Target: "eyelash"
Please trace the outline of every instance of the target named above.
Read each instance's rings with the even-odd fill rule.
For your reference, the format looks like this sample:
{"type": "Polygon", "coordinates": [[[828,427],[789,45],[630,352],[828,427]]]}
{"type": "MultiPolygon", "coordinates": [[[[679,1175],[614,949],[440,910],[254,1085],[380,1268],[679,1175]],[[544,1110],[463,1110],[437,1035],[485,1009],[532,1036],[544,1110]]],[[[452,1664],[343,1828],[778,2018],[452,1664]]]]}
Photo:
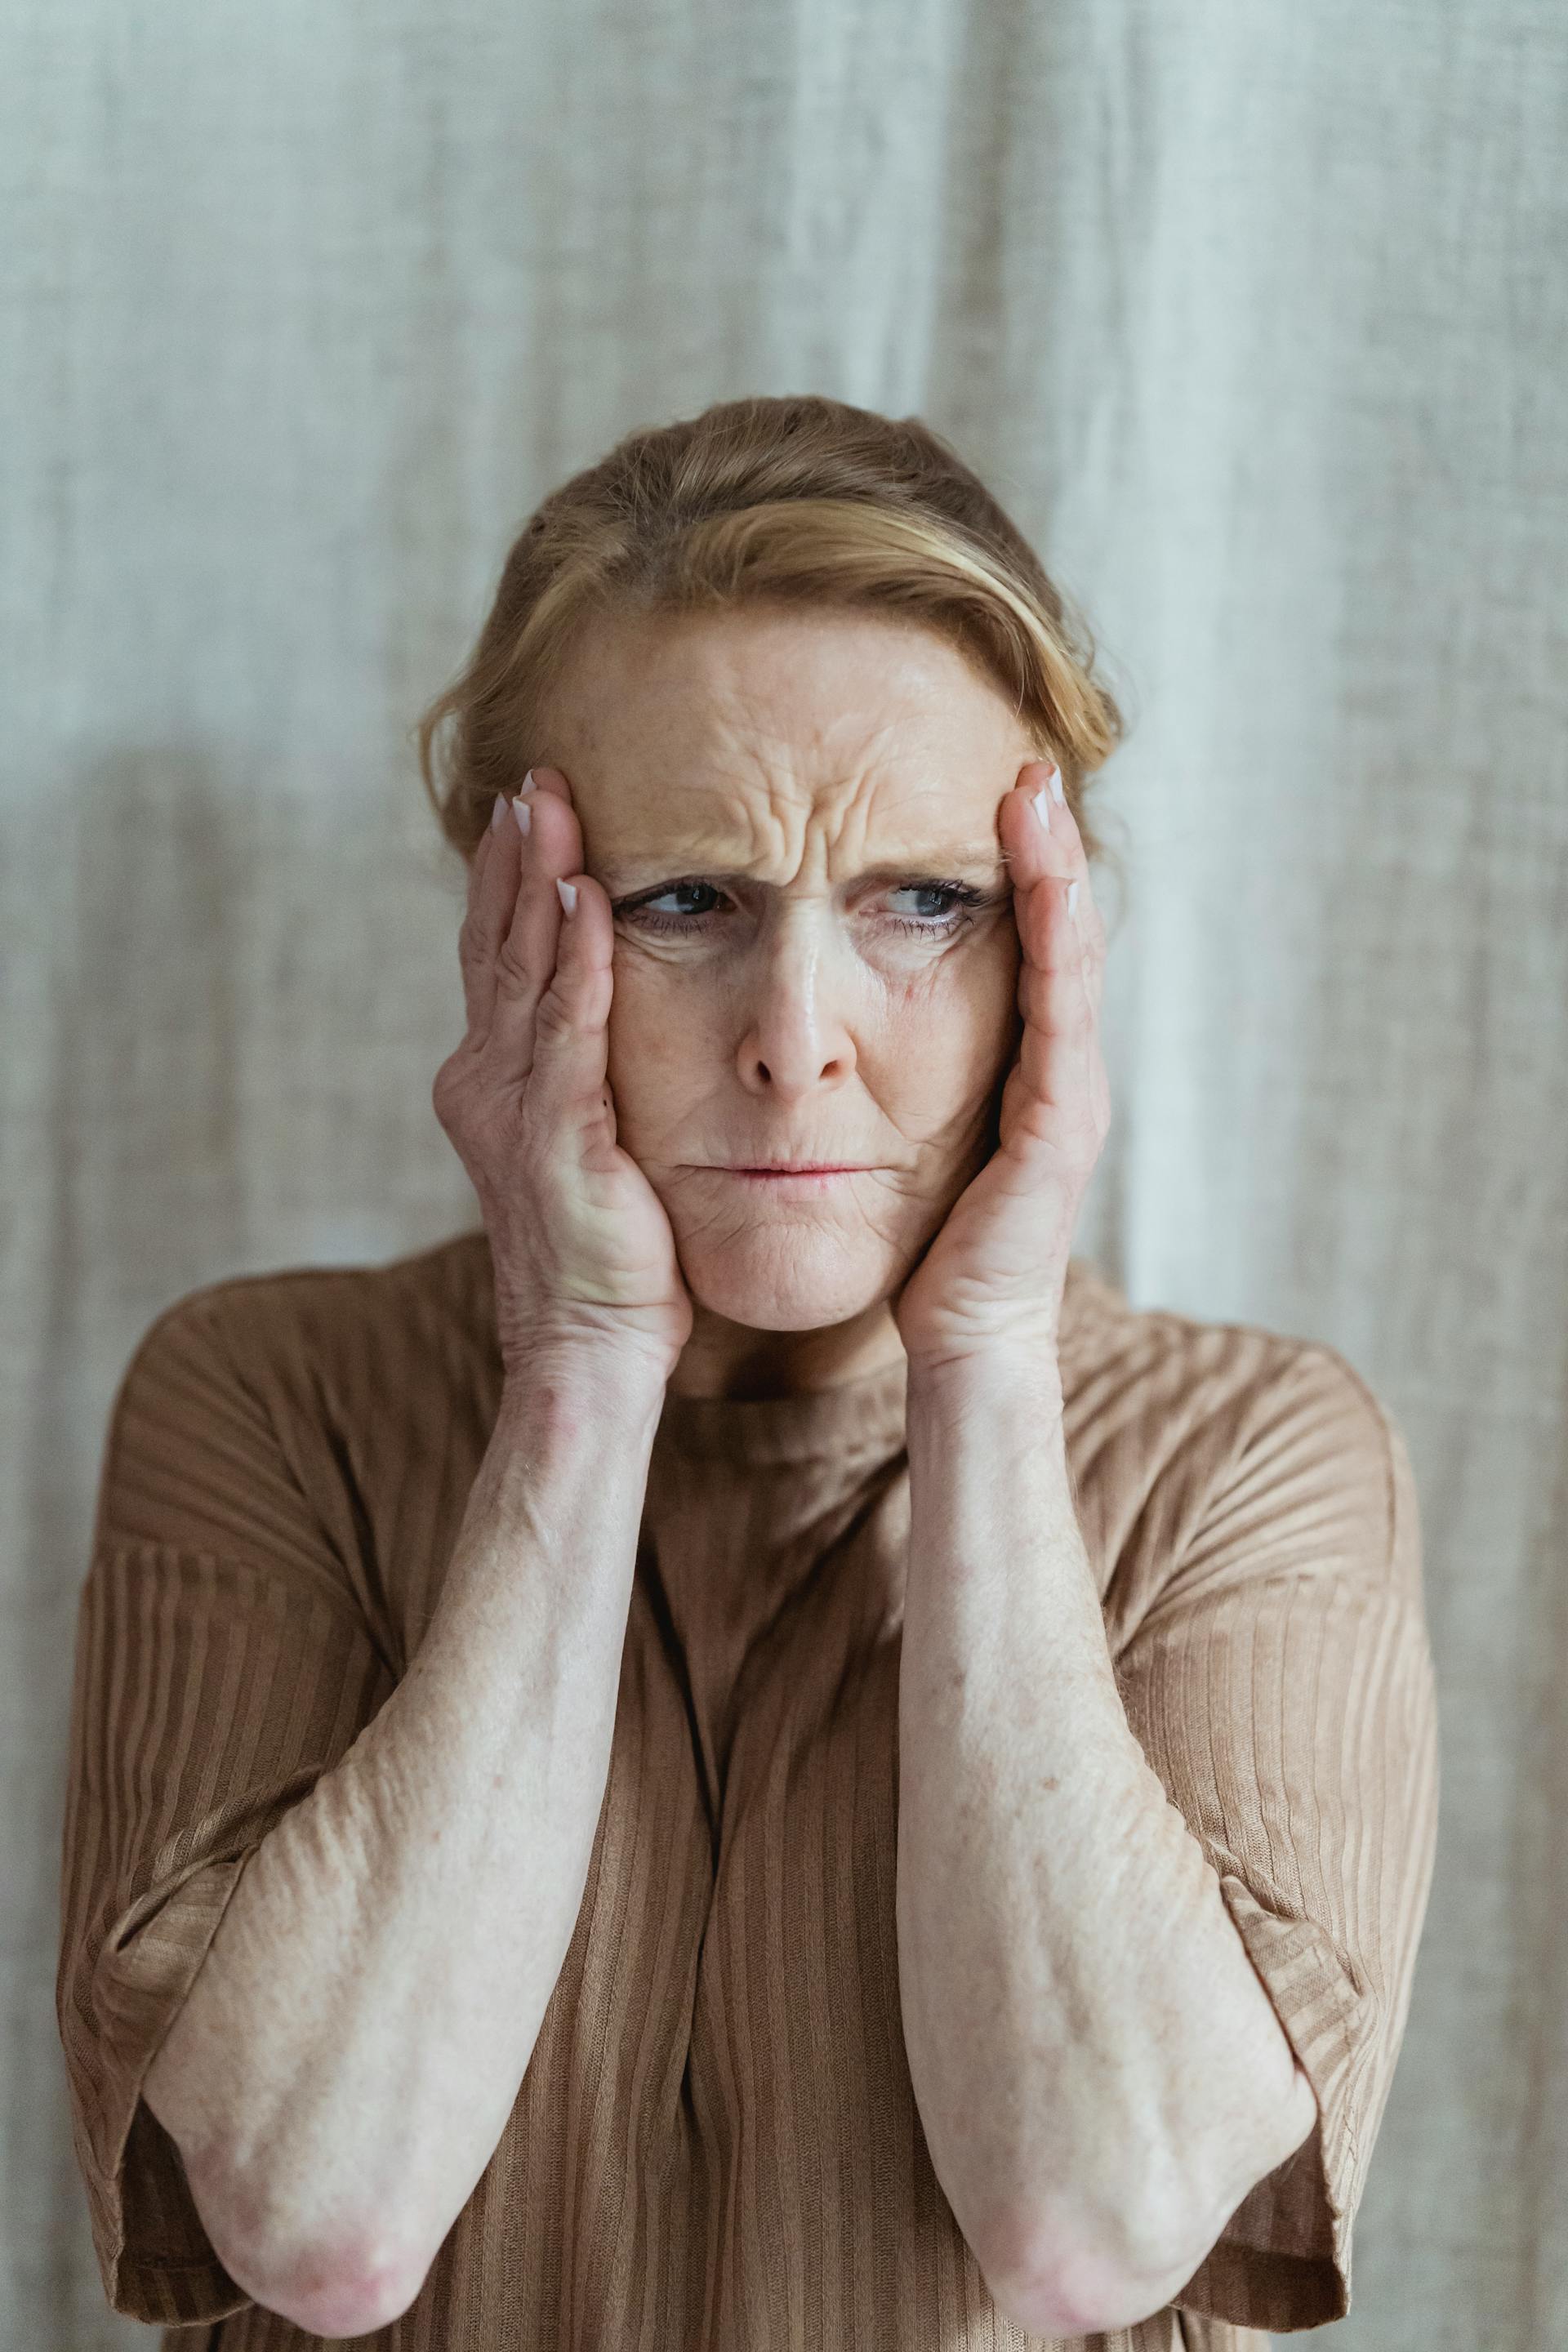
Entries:
{"type": "MultiPolygon", "coordinates": [[[[921,893],[942,893],[956,900],[954,911],[946,920],[928,922],[896,917],[890,919],[896,927],[910,934],[930,938],[952,938],[973,919],[973,910],[984,903],[984,893],[960,882],[931,881],[894,887],[921,893]]],[[[640,898],[623,902],[614,909],[617,915],[637,915],[646,926],[657,931],[689,933],[702,925],[701,915],[680,917],[651,912],[649,900],[679,890],[710,890],[716,887],[694,878],[666,885],[640,898]]]]}

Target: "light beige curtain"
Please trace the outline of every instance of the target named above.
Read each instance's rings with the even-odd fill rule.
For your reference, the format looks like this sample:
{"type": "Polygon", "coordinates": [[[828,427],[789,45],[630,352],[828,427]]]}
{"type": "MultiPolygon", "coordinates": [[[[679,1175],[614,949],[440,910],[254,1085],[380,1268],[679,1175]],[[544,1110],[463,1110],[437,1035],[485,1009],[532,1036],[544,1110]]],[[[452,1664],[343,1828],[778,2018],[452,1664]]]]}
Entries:
{"type": "Polygon", "coordinates": [[[71,2155],[52,2000],[63,1749],[74,1618],[107,1410],[133,1341],[163,1303],[229,1271],[393,1255],[468,1223],[473,1198],[429,1107],[430,1078],[458,1034],[458,880],[434,845],[406,730],[470,640],[510,535],[541,493],[627,428],[744,391],[819,390],[931,421],[956,439],[1090,612],[1135,726],[1101,786],[1131,882],[1106,997],[1117,1121],[1078,1243],[1145,1303],[1323,1337],[1350,1355],[1406,1427],[1421,1487],[1444,1725],[1443,1834],[1404,2055],[1360,2215],[1348,2342],[1381,2352],[1538,2352],[1568,2343],[1568,16],[1549,0],[1321,0],[1310,7],[1183,0],[462,0],[8,3],[0,27],[4,450],[4,1273],[0,1433],[9,1485],[3,1647],[5,2016],[0,2333],[19,2352],[87,2352],[145,2338],[103,2308],[71,2155]]]}

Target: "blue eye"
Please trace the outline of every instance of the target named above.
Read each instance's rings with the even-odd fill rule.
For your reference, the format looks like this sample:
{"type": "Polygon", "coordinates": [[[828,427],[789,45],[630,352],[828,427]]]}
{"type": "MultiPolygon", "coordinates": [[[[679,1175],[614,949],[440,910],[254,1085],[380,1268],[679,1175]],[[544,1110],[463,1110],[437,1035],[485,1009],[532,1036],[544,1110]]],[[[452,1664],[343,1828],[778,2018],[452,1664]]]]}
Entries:
{"type": "Polygon", "coordinates": [[[943,897],[953,902],[952,910],[943,919],[923,922],[900,918],[893,919],[900,928],[908,931],[949,936],[964,927],[972,918],[971,910],[981,903],[982,894],[969,886],[958,883],[934,882],[931,883],[912,883],[900,887],[923,898],[943,897]]]}
{"type": "MultiPolygon", "coordinates": [[[[890,917],[896,928],[909,934],[938,938],[952,936],[973,919],[973,909],[983,903],[983,894],[965,883],[945,882],[912,882],[896,887],[927,899],[944,898],[950,903],[946,913],[929,919],[890,917]]],[[[639,927],[661,932],[690,933],[703,928],[708,908],[674,915],[658,910],[653,902],[660,898],[690,894],[719,896],[714,886],[694,878],[667,885],[639,899],[622,901],[615,909],[616,916],[634,920],[639,927]]]]}

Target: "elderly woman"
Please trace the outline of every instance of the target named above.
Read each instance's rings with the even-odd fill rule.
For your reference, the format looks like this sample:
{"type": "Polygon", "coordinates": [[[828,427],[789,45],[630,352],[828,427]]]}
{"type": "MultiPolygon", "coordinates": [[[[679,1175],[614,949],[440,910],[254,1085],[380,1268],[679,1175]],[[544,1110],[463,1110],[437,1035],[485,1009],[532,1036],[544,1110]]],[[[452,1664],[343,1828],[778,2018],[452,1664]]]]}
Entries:
{"type": "Polygon", "coordinates": [[[79,1628],[58,2006],[97,2248],[113,2306],[237,2352],[367,2336],[401,2351],[913,2352],[1086,2340],[1131,2352],[1255,2345],[1348,2309],[1352,2228],[1402,2036],[1435,1846],[1436,1713],[1410,1465],[1398,1429],[1344,1359],[1321,1343],[1131,1306],[1068,1247],[1110,1114],[1097,1029],[1104,945],[1083,796],[1119,723],[1060,595],[980,481],[923,425],[804,397],[738,401],[625,442],[545,501],[515,544],[471,663],[422,724],[426,781],[469,872],[460,948],[467,1033],[435,1080],[435,1108],[479,1194],[483,1229],[384,1266],[294,1270],[225,1280],[176,1302],[142,1339],[116,1401],[79,1628]]]}

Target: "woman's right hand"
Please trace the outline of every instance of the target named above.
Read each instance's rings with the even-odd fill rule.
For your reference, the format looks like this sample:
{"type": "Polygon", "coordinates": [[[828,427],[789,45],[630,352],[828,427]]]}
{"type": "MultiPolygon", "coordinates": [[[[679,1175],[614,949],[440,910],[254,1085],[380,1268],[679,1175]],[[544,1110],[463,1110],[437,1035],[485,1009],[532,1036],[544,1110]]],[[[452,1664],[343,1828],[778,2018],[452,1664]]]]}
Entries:
{"type": "Polygon", "coordinates": [[[476,1190],[492,1249],[500,1348],[508,1374],[569,1349],[626,1348],[652,1360],[667,1381],[692,1329],[693,1306],[679,1271],[672,1230],[663,1206],[640,1168],[618,1144],[607,1071],[614,929],[608,897],[583,870],[583,838],[564,775],[541,767],[516,803],[505,800],[471,860],[467,912],[458,941],[467,1007],[468,1033],[435,1076],[432,1103],[476,1190]],[[567,917],[556,880],[575,886],[576,909],[567,917]],[[526,840],[513,812],[520,803],[531,811],[526,840]]]}

